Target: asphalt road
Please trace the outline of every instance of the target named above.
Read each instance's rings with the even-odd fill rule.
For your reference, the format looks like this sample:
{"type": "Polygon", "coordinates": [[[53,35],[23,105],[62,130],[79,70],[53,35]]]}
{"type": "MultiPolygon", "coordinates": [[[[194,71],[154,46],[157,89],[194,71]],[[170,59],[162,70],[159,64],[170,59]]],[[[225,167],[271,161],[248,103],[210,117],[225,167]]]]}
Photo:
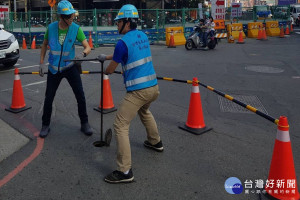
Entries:
{"type": "MultiPolygon", "coordinates": [[[[243,109],[201,86],[200,89],[204,119],[207,127],[213,127],[212,131],[199,136],[191,134],[177,127],[186,122],[192,85],[159,80],[160,93],[158,100],[152,105],[151,110],[157,122],[165,150],[162,154],[143,148],[143,141],[147,138],[142,124],[137,117],[131,124],[130,135],[135,182],[130,184],[111,185],[104,182],[103,177],[115,169],[116,143],[114,136],[110,147],[96,148],[91,144],[100,138],[100,114],[92,109],[100,103],[100,74],[82,75],[90,124],[96,133],[90,137],[81,134],[76,100],[66,80],[62,81],[55,98],[50,135],[44,140],[37,137],[40,128],[46,82],[46,77],[41,78],[37,75],[22,75],[21,79],[26,103],[31,109],[18,114],[13,114],[3,110],[11,104],[13,81],[13,69],[6,69],[0,65],[0,118],[6,123],[29,140],[23,147],[0,162],[0,200],[40,200],[61,199],[65,200],[82,199],[207,199],[267,199],[258,194],[253,186],[248,195],[245,191],[238,195],[231,195],[224,190],[224,183],[228,177],[237,177],[242,183],[261,179],[265,181],[268,177],[277,128],[275,124],[257,115],[243,109]]],[[[189,80],[196,77],[203,83],[243,101],[253,106],[277,119],[282,115],[287,116],[290,124],[290,134],[293,151],[294,162],[299,187],[300,161],[300,111],[300,67],[299,63],[300,47],[300,35],[294,34],[286,38],[268,38],[268,41],[260,41],[253,39],[246,39],[244,44],[228,44],[225,40],[219,43],[215,50],[208,51],[196,50],[188,51],[182,46],[172,49],[157,45],[151,46],[154,65],[158,76],[189,80]]],[[[21,50],[21,58],[16,66],[22,71],[38,71],[39,50],[21,50]]],[[[110,78],[114,104],[117,108],[125,93],[122,76],[114,73],[110,78]]],[[[113,46],[104,46],[92,51],[88,57],[92,58],[102,53],[108,54],[113,52],[113,46]]],[[[104,115],[104,130],[112,128],[115,112],[104,115]]],[[[100,70],[99,62],[85,62],[82,69],[91,71],[100,70]]],[[[81,46],[75,50],[80,53],[81,46]]],[[[1,134],[5,128],[1,126],[1,134]]]]}

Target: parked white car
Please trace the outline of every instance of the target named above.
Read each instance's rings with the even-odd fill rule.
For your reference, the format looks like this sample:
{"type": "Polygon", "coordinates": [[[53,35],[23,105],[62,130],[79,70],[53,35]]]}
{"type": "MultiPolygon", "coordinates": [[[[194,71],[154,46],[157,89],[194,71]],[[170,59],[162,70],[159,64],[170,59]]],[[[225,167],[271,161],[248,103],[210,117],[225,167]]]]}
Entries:
{"type": "Polygon", "coordinates": [[[4,30],[4,27],[1,23],[0,25],[0,64],[2,64],[6,67],[10,67],[15,65],[17,62],[20,56],[19,53],[19,44],[13,34],[4,30]]]}
{"type": "Polygon", "coordinates": [[[291,11],[290,9],[291,16],[293,19],[294,24],[298,26],[300,25],[300,4],[291,4],[290,7],[291,11]]]}

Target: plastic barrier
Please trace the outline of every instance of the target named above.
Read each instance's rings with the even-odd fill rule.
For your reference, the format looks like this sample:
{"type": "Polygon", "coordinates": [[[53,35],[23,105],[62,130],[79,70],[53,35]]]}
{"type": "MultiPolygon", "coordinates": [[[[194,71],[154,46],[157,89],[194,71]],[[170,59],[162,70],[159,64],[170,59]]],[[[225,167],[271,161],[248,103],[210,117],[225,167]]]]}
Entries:
{"type": "Polygon", "coordinates": [[[259,29],[263,27],[263,26],[262,22],[250,22],[252,23],[248,23],[248,35],[246,35],[250,38],[257,38],[258,36],[259,29]]]}
{"type": "Polygon", "coordinates": [[[266,34],[269,36],[280,36],[280,30],[278,21],[267,21],[266,24],[266,34]]]}
{"type": "Polygon", "coordinates": [[[169,27],[167,28],[166,29],[166,45],[169,46],[169,44],[171,36],[171,32],[173,32],[175,46],[181,45],[185,45],[186,41],[186,39],[184,35],[183,27],[169,27]]]}
{"type": "Polygon", "coordinates": [[[239,33],[242,29],[242,33],[244,40],[246,37],[246,36],[244,32],[243,31],[243,24],[241,23],[233,23],[231,24],[227,24],[227,29],[228,35],[231,35],[235,38],[233,39],[238,39],[239,37],[239,33]]]}

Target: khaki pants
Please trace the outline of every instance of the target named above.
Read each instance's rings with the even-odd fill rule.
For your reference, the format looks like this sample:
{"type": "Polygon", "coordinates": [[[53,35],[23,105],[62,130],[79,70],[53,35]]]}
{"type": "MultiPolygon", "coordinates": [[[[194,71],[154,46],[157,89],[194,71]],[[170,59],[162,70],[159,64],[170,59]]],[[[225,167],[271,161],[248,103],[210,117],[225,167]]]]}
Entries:
{"type": "Polygon", "coordinates": [[[127,93],[122,102],[117,112],[114,124],[114,130],[116,134],[117,148],[117,163],[119,171],[125,172],[131,168],[131,153],[129,137],[129,129],[130,123],[136,115],[138,113],[141,121],[146,128],[147,136],[148,141],[152,144],[157,144],[160,140],[156,122],[152,114],[149,109],[151,103],[156,100],[159,94],[159,90],[158,85],[152,87],[127,93]]]}

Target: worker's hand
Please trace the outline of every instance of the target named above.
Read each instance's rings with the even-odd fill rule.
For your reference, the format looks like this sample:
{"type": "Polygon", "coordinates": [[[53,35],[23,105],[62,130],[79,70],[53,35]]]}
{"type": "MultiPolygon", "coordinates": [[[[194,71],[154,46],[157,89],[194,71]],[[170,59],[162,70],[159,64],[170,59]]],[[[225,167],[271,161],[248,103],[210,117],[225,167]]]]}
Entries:
{"type": "Polygon", "coordinates": [[[39,74],[42,78],[44,76],[44,72],[46,68],[46,65],[44,64],[40,64],[39,67],[39,74]]]}
{"type": "Polygon", "coordinates": [[[104,62],[106,59],[106,55],[105,54],[101,54],[97,57],[99,61],[100,62],[104,62]]]}
{"type": "MultiPolygon", "coordinates": [[[[84,54],[83,52],[75,56],[75,58],[76,60],[79,59],[83,59],[84,58],[86,54],[84,54]]],[[[83,61],[74,61],[75,64],[81,64],[83,61]]]]}

